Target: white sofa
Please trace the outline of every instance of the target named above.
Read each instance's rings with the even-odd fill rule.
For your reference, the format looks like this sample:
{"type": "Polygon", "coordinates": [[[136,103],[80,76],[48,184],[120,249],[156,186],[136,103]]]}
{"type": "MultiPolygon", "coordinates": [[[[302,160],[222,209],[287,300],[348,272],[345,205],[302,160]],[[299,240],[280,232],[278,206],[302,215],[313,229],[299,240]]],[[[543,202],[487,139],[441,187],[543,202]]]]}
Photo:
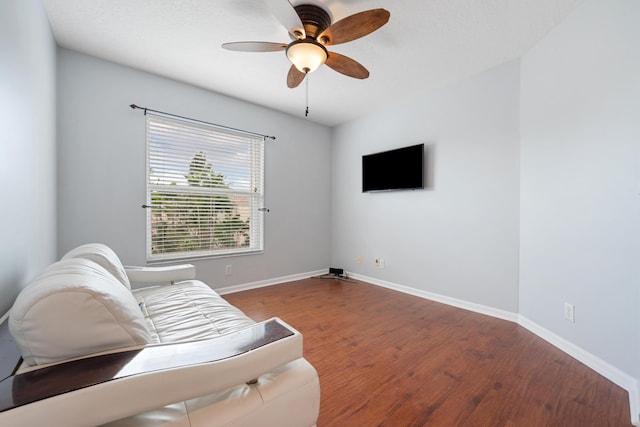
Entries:
{"type": "Polygon", "coordinates": [[[194,266],[125,268],[111,249],[101,244],[87,244],[74,249],[49,267],[20,293],[9,313],[8,327],[23,359],[18,370],[0,382],[0,426],[100,426],[315,426],[319,411],[320,391],[317,372],[302,356],[302,335],[277,317],[257,324],[203,283],[194,279],[194,266]],[[130,282],[155,282],[171,282],[132,290],[130,282]]]}

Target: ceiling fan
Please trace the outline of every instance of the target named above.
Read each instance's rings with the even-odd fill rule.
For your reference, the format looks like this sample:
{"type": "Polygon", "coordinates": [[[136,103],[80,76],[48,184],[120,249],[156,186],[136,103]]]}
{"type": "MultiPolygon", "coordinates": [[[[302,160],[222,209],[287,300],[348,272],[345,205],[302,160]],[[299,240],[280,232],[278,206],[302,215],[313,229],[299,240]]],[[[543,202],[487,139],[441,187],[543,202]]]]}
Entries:
{"type": "Polygon", "coordinates": [[[358,62],[346,56],[326,50],[326,46],[344,43],[358,39],[375,31],[387,23],[391,14],[383,8],[369,10],[353,14],[332,24],[330,14],[322,7],[312,4],[301,4],[293,7],[288,0],[266,0],[272,12],[280,22],[288,31],[290,36],[293,41],[287,44],[282,43],[251,41],[224,43],[222,47],[229,50],[251,52],[266,52],[285,51],[287,57],[293,64],[289,70],[287,77],[287,86],[294,89],[303,81],[307,74],[314,71],[323,64],[343,74],[354,78],[365,79],[369,77],[369,71],[358,62]]]}

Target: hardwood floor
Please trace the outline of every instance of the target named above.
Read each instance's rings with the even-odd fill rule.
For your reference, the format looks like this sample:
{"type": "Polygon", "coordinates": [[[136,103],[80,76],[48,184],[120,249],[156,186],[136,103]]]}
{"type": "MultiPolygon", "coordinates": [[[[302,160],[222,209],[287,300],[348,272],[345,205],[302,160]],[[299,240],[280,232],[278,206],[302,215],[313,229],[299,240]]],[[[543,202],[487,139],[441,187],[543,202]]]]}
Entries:
{"type": "Polygon", "coordinates": [[[354,284],[335,280],[308,279],[285,284],[225,295],[226,299],[258,322],[276,315],[304,334],[304,357],[313,364],[319,373],[322,397],[318,426],[445,426],[530,427],[541,426],[576,427],[631,426],[627,392],[517,324],[464,310],[361,282],[354,284]]]}

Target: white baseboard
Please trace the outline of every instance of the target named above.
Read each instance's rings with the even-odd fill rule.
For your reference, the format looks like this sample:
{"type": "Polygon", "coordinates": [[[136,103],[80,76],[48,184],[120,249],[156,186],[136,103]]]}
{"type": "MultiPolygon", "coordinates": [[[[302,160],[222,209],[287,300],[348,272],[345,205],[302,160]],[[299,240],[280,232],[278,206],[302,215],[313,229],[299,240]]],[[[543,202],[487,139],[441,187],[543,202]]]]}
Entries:
{"type": "MultiPolygon", "coordinates": [[[[358,274],[350,274],[349,277],[379,286],[448,305],[516,323],[563,351],[627,391],[629,396],[631,422],[636,426],[640,427],[640,397],[638,380],[621,371],[620,370],[569,341],[545,329],[534,322],[519,314],[426,291],[397,284],[358,274]]],[[[255,282],[216,289],[217,293],[224,294],[259,288],[302,279],[326,273],[326,269],[317,271],[292,275],[255,282]]]]}
{"type": "Polygon", "coordinates": [[[497,318],[513,322],[517,322],[519,314],[499,309],[450,297],[439,294],[413,288],[357,274],[350,274],[349,277],[360,280],[380,286],[433,301],[442,303],[459,308],[491,316],[497,318]]]}
{"type": "Polygon", "coordinates": [[[327,273],[327,269],[314,271],[305,273],[301,273],[253,282],[249,283],[218,288],[214,290],[221,295],[265,287],[288,282],[305,279],[314,276],[325,274],[327,273]]]}
{"type": "Polygon", "coordinates": [[[520,315],[518,321],[519,324],[533,333],[579,361],[627,391],[629,396],[631,422],[636,426],[640,426],[640,409],[639,386],[638,380],[623,372],[614,366],[606,362],[571,342],[551,332],[525,317],[520,315]]]}

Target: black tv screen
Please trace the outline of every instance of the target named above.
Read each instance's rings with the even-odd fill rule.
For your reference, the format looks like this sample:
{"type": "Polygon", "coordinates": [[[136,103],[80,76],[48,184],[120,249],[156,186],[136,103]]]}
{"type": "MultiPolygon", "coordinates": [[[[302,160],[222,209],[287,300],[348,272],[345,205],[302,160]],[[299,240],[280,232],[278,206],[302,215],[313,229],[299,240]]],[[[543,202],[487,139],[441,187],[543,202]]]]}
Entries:
{"type": "Polygon", "coordinates": [[[410,146],[387,151],[362,156],[362,191],[366,192],[396,190],[417,189],[424,189],[424,144],[410,146]]]}

